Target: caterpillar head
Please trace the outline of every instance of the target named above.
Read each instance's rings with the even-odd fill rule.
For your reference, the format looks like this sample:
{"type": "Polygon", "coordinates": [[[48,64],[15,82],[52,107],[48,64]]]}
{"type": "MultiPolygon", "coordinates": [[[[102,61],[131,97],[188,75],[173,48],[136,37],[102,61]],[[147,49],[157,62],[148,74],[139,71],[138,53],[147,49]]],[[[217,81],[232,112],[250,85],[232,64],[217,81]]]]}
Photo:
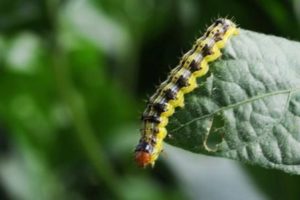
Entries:
{"type": "Polygon", "coordinates": [[[143,167],[145,167],[151,164],[152,166],[153,160],[152,154],[153,150],[153,146],[149,143],[145,141],[141,140],[136,148],[135,153],[135,160],[138,166],[143,167]]]}
{"type": "Polygon", "coordinates": [[[138,166],[143,167],[143,168],[149,165],[150,163],[151,165],[151,154],[147,152],[139,151],[138,150],[135,154],[135,160],[138,166]]]}

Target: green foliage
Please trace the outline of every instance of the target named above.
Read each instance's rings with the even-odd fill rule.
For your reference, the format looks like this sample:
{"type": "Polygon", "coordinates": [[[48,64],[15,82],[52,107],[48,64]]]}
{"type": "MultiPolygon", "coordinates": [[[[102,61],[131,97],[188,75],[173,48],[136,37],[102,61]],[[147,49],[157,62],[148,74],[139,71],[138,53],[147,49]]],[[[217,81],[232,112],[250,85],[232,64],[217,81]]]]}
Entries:
{"type": "MultiPolygon", "coordinates": [[[[194,0],[90,0],[29,0],[25,1],[13,0],[0,0],[0,199],[46,200],[51,199],[142,199],[218,199],[222,197],[230,199],[240,199],[246,196],[250,199],[261,199],[265,196],[275,199],[296,198],[300,195],[298,188],[299,180],[298,176],[288,176],[280,171],[249,167],[245,168],[228,159],[224,159],[228,165],[222,165],[222,159],[196,155],[178,148],[167,147],[153,169],[138,169],[133,162],[133,150],[139,138],[139,115],[143,111],[146,97],[152,94],[160,80],[164,80],[171,68],[177,65],[181,53],[189,49],[194,39],[212,20],[219,16],[231,16],[241,27],[260,32],[280,35],[288,38],[299,39],[299,1],[270,0],[252,1],[229,0],[223,3],[219,0],[204,1],[194,0]],[[229,194],[231,190],[237,191],[229,194]]],[[[213,148],[221,141],[223,132],[217,130],[218,134],[209,134],[209,147],[213,148]]],[[[213,126],[222,129],[225,123],[223,114],[214,118],[213,126]]],[[[216,63],[211,68],[214,75],[220,70],[228,70],[219,66],[221,61],[216,63]]],[[[198,146],[202,142],[196,140],[193,151],[208,153],[198,146]]],[[[210,90],[207,84],[206,89],[200,88],[195,94],[201,93],[205,97],[210,90]]],[[[241,51],[226,48],[227,56],[241,51]]],[[[224,55],[223,60],[230,59],[224,55]]],[[[182,110],[174,116],[181,115],[182,110]]]]}
{"type": "Polygon", "coordinates": [[[280,38],[243,30],[238,37],[233,37],[225,49],[223,57],[211,65],[210,69],[211,73],[204,79],[198,81],[200,87],[186,97],[186,105],[184,109],[178,111],[171,119],[169,128],[171,136],[168,141],[176,146],[196,152],[201,152],[213,155],[230,158],[265,167],[280,169],[293,174],[300,174],[299,162],[300,158],[300,80],[300,43],[295,42],[280,38]]]}

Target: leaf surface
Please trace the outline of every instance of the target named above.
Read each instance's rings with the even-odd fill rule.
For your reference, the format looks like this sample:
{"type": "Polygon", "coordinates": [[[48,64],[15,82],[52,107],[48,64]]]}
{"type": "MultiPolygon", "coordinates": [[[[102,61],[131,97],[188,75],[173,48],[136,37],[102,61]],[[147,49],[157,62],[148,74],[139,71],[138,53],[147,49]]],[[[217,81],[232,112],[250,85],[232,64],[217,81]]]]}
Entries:
{"type": "Polygon", "coordinates": [[[210,64],[210,73],[205,77],[198,79],[199,88],[185,96],[185,109],[180,109],[171,117],[168,127],[169,135],[167,142],[178,147],[194,152],[229,158],[264,167],[280,169],[293,174],[300,174],[300,43],[277,37],[241,30],[240,35],[231,38],[223,50],[223,57],[210,64]]]}

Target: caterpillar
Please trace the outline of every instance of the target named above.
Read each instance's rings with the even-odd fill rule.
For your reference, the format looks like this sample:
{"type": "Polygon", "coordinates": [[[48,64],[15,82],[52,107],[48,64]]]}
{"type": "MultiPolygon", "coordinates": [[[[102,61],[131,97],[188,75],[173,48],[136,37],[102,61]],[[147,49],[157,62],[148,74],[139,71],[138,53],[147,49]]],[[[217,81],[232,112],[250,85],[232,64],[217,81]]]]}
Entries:
{"type": "Polygon", "coordinates": [[[184,54],[179,64],[170,73],[166,81],[162,82],[158,89],[150,98],[145,110],[142,115],[141,120],[142,120],[141,137],[138,144],[135,149],[135,161],[139,166],[144,167],[150,165],[153,167],[159,155],[163,149],[163,141],[167,134],[166,126],[168,123],[168,119],[174,112],[176,107],[184,107],[184,94],[188,93],[194,90],[197,86],[196,78],[203,76],[207,73],[209,68],[208,63],[213,61],[220,57],[221,55],[220,49],[224,48],[225,44],[230,37],[239,33],[239,30],[233,22],[225,18],[219,18],[209,27],[203,36],[197,39],[191,50],[184,54]]]}

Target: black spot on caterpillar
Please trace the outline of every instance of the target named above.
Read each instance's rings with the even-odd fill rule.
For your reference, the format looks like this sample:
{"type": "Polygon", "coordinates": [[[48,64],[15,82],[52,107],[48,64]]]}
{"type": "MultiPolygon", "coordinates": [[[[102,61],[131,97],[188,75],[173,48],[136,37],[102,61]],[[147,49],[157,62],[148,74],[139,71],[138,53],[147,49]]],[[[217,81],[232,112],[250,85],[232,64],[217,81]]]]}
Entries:
{"type": "Polygon", "coordinates": [[[184,54],[178,66],[172,70],[167,80],[161,84],[155,93],[150,99],[148,104],[142,116],[141,138],[135,150],[135,159],[138,165],[144,167],[148,165],[154,165],[156,160],[163,149],[162,143],[167,134],[166,126],[168,123],[168,118],[173,114],[176,107],[184,107],[184,94],[191,92],[197,87],[196,78],[203,76],[208,72],[208,62],[212,62],[221,56],[220,49],[224,47],[228,39],[239,32],[237,26],[231,21],[224,18],[220,18],[215,21],[207,30],[203,37],[198,39],[191,50],[184,54]]]}

